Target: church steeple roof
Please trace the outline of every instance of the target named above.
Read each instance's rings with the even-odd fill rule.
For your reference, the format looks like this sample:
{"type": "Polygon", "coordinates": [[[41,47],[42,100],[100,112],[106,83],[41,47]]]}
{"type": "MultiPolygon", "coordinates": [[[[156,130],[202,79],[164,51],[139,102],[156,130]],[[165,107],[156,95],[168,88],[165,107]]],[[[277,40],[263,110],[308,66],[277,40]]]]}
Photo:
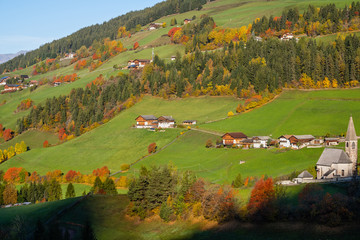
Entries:
{"type": "Polygon", "coordinates": [[[349,122],[345,140],[348,141],[357,141],[357,138],[355,129],[352,117],[351,115],[349,122]]]}

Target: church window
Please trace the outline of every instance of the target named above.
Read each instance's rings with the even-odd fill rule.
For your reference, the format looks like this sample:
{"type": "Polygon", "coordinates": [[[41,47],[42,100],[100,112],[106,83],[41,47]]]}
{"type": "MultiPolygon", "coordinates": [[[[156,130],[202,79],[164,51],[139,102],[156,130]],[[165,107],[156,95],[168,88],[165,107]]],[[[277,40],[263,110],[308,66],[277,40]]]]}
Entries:
{"type": "Polygon", "coordinates": [[[355,149],[355,142],[353,142],[352,145],[352,149],[355,149]]]}
{"type": "Polygon", "coordinates": [[[349,147],[349,142],[346,142],[346,147],[349,147]]]}
{"type": "Polygon", "coordinates": [[[342,176],[344,176],[344,170],[342,170],[342,176]]]}

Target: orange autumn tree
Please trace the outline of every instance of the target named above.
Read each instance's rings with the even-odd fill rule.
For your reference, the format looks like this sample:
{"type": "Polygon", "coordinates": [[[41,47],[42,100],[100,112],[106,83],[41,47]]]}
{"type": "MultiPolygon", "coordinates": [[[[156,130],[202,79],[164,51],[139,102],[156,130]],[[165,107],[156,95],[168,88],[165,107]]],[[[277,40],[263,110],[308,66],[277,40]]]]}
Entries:
{"type": "Polygon", "coordinates": [[[11,129],[5,129],[3,132],[3,137],[5,141],[8,141],[12,139],[13,137],[13,133],[11,129]]]}
{"type": "Polygon", "coordinates": [[[257,218],[261,218],[259,219],[265,218],[267,219],[273,217],[273,215],[274,207],[272,206],[275,199],[275,191],[273,179],[271,178],[264,180],[264,178],[261,178],[255,185],[254,189],[252,190],[250,199],[247,207],[248,211],[250,217],[257,218]]]}
{"type": "Polygon", "coordinates": [[[45,148],[49,147],[49,143],[48,140],[45,140],[43,143],[43,147],[45,148]]]}
{"type": "Polygon", "coordinates": [[[135,50],[139,48],[139,43],[137,42],[135,42],[133,48],[135,50]]]}
{"type": "Polygon", "coordinates": [[[156,151],[157,147],[156,143],[151,143],[148,147],[148,152],[149,154],[157,152],[156,151]]]}
{"type": "Polygon", "coordinates": [[[104,166],[104,167],[93,170],[93,174],[94,176],[105,177],[109,176],[110,172],[110,171],[107,166],[104,166]]]}
{"type": "Polygon", "coordinates": [[[23,182],[24,181],[26,176],[27,176],[27,173],[25,169],[21,167],[17,168],[16,167],[12,167],[7,170],[3,177],[4,180],[9,183],[19,182],[23,182]]]}

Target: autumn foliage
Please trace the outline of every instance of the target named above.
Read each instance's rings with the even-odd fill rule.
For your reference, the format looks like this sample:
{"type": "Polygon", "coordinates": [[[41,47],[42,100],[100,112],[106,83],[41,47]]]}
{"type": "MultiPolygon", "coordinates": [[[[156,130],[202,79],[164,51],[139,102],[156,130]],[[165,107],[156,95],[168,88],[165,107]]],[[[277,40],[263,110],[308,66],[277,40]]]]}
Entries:
{"type": "Polygon", "coordinates": [[[135,50],[139,48],[139,43],[137,42],[135,42],[133,48],[135,50]]]}
{"type": "Polygon", "coordinates": [[[5,141],[8,141],[12,139],[14,134],[12,130],[10,129],[5,129],[3,132],[3,137],[5,141]]]}
{"type": "Polygon", "coordinates": [[[4,180],[9,183],[19,182],[23,182],[28,174],[22,167],[17,168],[15,167],[11,167],[13,168],[9,168],[5,173],[3,177],[4,180]]]}
{"type": "Polygon", "coordinates": [[[43,143],[43,147],[45,148],[49,147],[49,143],[48,140],[45,140],[43,143]]]}
{"type": "Polygon", "coordinates": [[[97,170],[93,170],[93,174],[94,176],[103,177],[109,176],[110,172],[110,171],[107,166],[104,166],[104,167],[96,169],[97,170]]]}
{"type": "Polygon", "coordinates": [[[148,152],[149,154],[154,153],[155,153],[157,148],[156,143],[151,143],[148,147],[148,152]]]}
{"type": "Polygon", "coordinates": [[[29,97],[28,99],[22,100],[20,104],[17,107],[17,112],[26,110],[30,108],[33,104],[33,102],[29,97]]]}
{"type": "Polygon", "coordinates": [[[249,214],[250,215],[254,216],[267,214],[267,212],[273,208],[271,205],[273,202],[275,198],[275,192],[274,183],[271,177],[265,180],[262,177],[255,185],[254,189],[252,190],[250,199],[247,207],[249,214]]]}

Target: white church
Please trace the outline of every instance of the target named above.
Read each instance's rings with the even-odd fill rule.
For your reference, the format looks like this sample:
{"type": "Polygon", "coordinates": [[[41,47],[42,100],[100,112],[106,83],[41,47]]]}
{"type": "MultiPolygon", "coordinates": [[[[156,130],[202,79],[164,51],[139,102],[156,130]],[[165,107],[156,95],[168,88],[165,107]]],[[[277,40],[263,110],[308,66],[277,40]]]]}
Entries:
{"type": "Polygon", "coordinates": [[[358,142],[352,117],[350,118],[347,131],[345,141],[345,152],[340,149],[329,148],[325,148],[316,165],[317,179],[331,179],[335,178],[348,177],[352,176],[355,170],[356,170],[357,162],[358,142]]]}

